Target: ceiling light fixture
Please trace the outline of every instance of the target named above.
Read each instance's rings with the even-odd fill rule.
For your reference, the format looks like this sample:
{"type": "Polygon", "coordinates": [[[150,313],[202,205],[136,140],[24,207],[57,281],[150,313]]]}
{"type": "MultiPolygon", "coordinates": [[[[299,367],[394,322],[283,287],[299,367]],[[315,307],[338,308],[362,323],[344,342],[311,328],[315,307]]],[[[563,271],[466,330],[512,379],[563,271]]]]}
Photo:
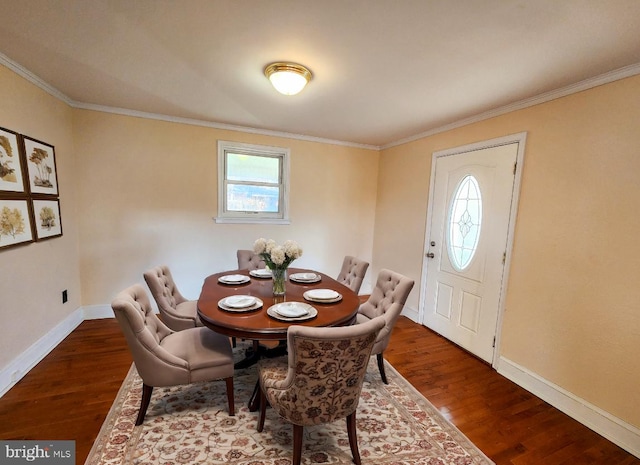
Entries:
{"type": "Polygon", "coordinates": [[[299,64],[287,62],[276,62],[267,66],[264,71],[265,76],[269,79],[277,91],[285,95],[294,95],[300,92],[312,78],[312,74],[310,70],[299,64]]]}

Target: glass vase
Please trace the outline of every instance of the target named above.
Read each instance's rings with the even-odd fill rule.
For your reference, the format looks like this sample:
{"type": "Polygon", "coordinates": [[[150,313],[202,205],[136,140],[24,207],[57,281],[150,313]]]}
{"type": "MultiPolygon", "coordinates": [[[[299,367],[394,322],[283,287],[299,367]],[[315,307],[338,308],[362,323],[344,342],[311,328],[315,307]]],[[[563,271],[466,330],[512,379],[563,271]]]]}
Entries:
{"type": "Polygon", "coordinates": [[[285,286],[287,277],[287,268],[276,268],[272,270],[273,292],[273,296],[281,296],[285,294],[286,288],[285,286]]]}

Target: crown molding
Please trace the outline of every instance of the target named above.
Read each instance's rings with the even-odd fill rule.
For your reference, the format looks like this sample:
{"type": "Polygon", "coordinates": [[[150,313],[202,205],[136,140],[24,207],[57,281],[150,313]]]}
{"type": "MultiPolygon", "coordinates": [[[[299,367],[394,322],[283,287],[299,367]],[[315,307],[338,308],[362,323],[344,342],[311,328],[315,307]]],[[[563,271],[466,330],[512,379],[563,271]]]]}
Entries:
{"type": "Polygon", "coordinates": [[[54,87],[47,83],[31,72],[13,61],[4,54],[0,53],[0,63],[25,79],[56,98],[71,106],[73,106],[74,101],[54,87]]]}
{"type": "Polygon", "coordinates": [[[445,125],[393,142],[384,145],[379,148],[382,150],[401,145],[440,133],[485,120],[498,116],[544,103],[576,93],[619,80],[640,74],[640,62],[591,78],[584,80],[574,84],[507,105],[445,125]]]}
{"type": "Polygon", "coordinates": [[[0,52],[0,63],[49,94],[75,108],[163,121],[254,134],[277,137],[378,151],[401,145],[454,129],[550,101],[622,79],[640,74],[640,63],[631,65],[552,91],[475,115],[392,142],[379,146],[310,136],[306,135],[247,127],[145,112],[121,108],[98,105],[75,101],[5,55],[0,52]]]}
{"type": "Polygon", "coordinates": [[[305,141],[359,148],[378,151],[381,147],[377,146],[344,141],[322,138],[299,134],[277,131],[254,128],[195,119],[171,116],[121,108],[98,105],[79,102],[72,102],[70,105],[75,108],[102,112],[142,118],[189,125],[254,134],[285,138],[305,141]]]}

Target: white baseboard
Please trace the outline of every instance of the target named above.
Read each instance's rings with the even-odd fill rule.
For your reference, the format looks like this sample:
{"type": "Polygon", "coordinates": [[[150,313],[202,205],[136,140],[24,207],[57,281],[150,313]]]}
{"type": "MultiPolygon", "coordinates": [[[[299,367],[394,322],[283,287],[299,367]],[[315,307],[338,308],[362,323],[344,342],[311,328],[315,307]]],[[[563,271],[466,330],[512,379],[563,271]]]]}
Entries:
{"type": "Polygon", "coordinates": [[[92,305],[83,307],[83,312],[84,320],[88,320],[108,318],[114,318],[115,316],[112,309],[110,305],[92,305]]]}
{"type": "Polygon", "coordinates": [[[84,320],[83,311],[79,308],[72,313],[12,361],[6,366],[0,370],[0,398],[10,389],[61,342],[65,338],[84,320]]]}
{"type": "Polygon", "coordinates": [[[640,458],[640,429],[620,419],[566,390],[545,379],[512,361],[501,356],[496,371],[507,378],[599,434],[635,456],[640,458]]]}
{"type": "Polygon", "coordinates": [[[418,310],[413,308],[406,305],[405,305],[401,313],[401,315],[405,316],[410,319],[414,322],[419,323],[419,315],[418,310]]]}

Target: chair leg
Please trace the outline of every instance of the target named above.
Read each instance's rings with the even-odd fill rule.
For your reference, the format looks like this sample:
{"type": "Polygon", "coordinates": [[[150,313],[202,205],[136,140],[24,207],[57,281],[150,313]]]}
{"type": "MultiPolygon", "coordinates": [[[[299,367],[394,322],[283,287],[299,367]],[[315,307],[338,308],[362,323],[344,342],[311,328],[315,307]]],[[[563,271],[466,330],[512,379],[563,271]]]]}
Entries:
{"type": "Polygon", "coordinates": [[[138,426],[142,424],[151,399],[153,388],[152,386],[149,386],[143,383],[143,387],[142,394],[141,404],[137,419],[135,425],[138,426]]]}
{"type": "Polygon", "coordinates": [[[353,462],[357,465],[361,465],[361,460],[359,452],[357,439],[356,428],[356,415],[355,411],[346,418],[349,441],[350,446],[353,458],[353,462]]]}
{"type": "Polygon", "coordinates": [[[300,465],[301,461],[302,447],[303,431],[304,427],[300,425],[295,425],[294,423],[293,427],[294,431],[294,435],[293,439],[294,445],[292,465],[300,465]]]}
{"type": "Polygon", "coordinates": [[[234,389],[233,376],[232,376],[225,379],[226,385],[226,390],[228,402],[229,412],[229,416],[235,416],[234,393],[234,389]]]}
{"type": "Polygon", "coordinates": [[[385,384],[389,384],[386,375],[385,371],[384,366],[383,354],[381,353],[377,355],[377,363],[383,383],[385,384]]]}
{"type": "Polygon", "coordinates": [[[267,400],[265,395],[260,386],[258,384],[259,394],[259,413],[257,429],[258,432],[262,432],[264,426],[266,414],[266,408],[267,400]]]}

